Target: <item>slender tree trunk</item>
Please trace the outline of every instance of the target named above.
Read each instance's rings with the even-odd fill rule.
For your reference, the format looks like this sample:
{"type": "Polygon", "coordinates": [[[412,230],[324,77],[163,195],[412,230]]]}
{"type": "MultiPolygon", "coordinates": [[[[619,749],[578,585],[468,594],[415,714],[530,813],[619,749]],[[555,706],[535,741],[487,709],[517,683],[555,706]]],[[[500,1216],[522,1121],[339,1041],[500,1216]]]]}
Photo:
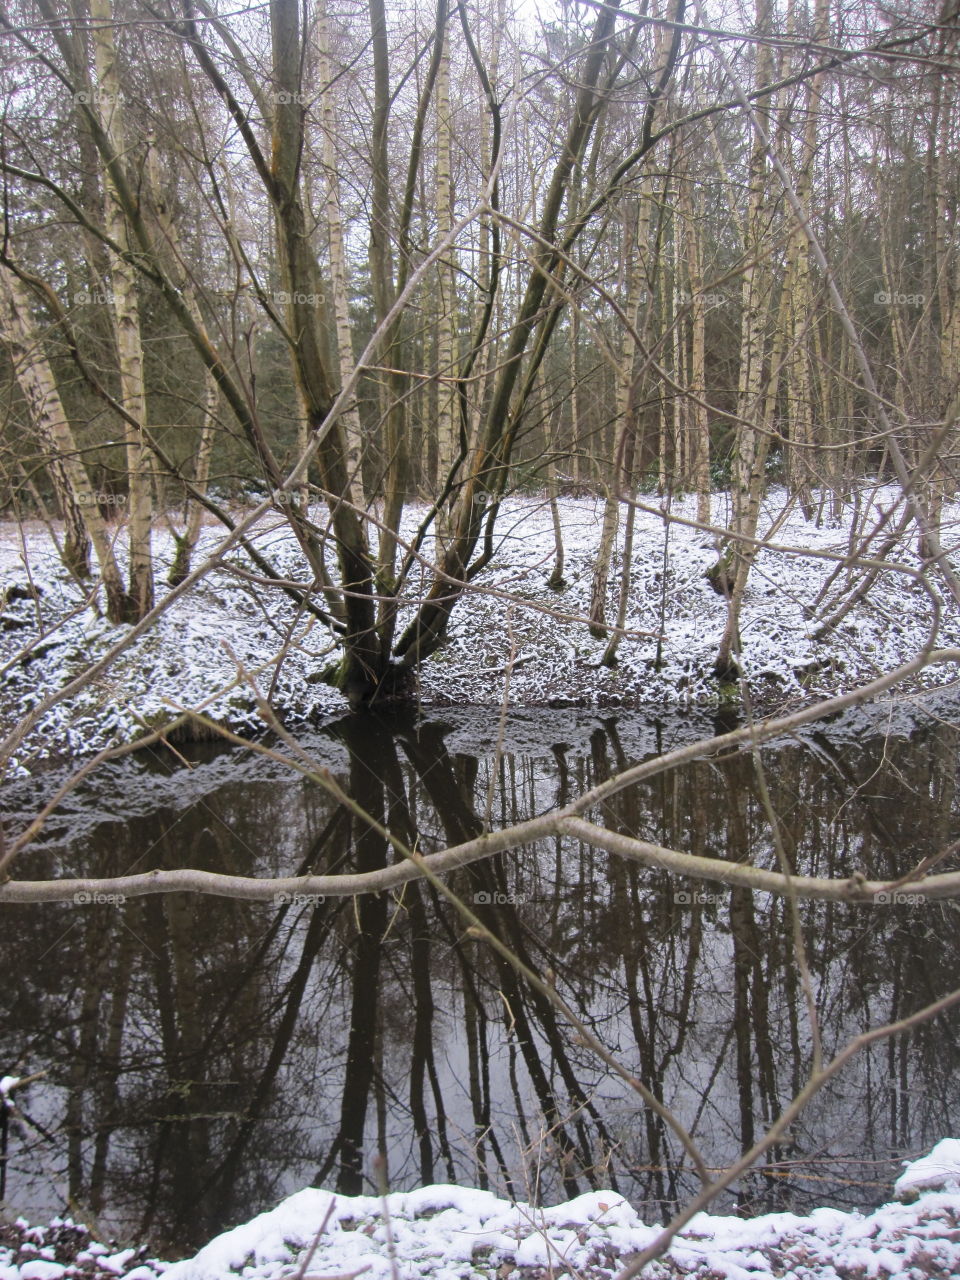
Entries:
{"type": "MultiPolygon", "coordinates": [[[[321,116],[322,154],[325,182],[325,214],[328,242],[331,284],[331,302],[336,338],[337,357],[341,381],[345,381],[353,369],[354,357],[347,287],[347,274],[341,206],[338,160],[336,152],[337,121],[330,61],[330,42],[326,0],[316,0],[316,41],[318,56],[318,76],[321,87],[321,116]]],[[[346,438],[347,466],[350,488],[346,496],[348,501],[363,503],[366,497],[363,476],[363,442],[359,413],[354,406],[343,415],[343,426],[346,438]]]]}
{"type": "MultiPolygon", "coordinates": [[[[114,254],[111,266],[112,303],[115,322],[119,383],[119,402],[134,422],[124,421],[127,463],[129,562],[129,621],[138,621],[152,608],[154,597],[151,538],[152,508],[152,457],[145,442],[146,408],[141,331],[135,267],[123,254],[114,254]]],[[[96,105],[101,125],[118,164],[125,154],[126,144],[123,123],[121,81],[117,64],[112,0],[90,0],[97,88],[96,105]]],[[[127,222],[109,167],[105,169],[105,228],[115,243],[126,249],[129,242],[127,222]]]]}
{"type": "MultiPolygon", "coordinates": [[[[678,313],[686,302],[683,286],[684,232],[680,190],[685,184],[685,175],[680,173],[678,183],[678,197],[672,220],[672,255],[673,301],[672,358],[674,382],[681,387],[686,384],[686,319],[678,320],[678,313]]],[[[660,491],[664,495],[670,487],[684,492],[690,484],[685,446],[687,407],[686,397],[674,392],[672,399],[672,429],[671,433],[672,465],[668,470],[663,459],[664,472],[660,491]]]]}
{"type": "MultiPolygon", "coordinates": [[[[389,41],[384,0],[370,0],[369,8],[374,69],[374,101],[371,158],[372,169],[369,262],[375,317],[381,323],[389,311],[395,296],[394,262],[392,248],[394,222],[391,206],[391,183],[388,130],[391,107],[389,41]]],[[[396,533],[407,487],[408,453],[405,428],[406,410],[406,379],[399,373],[382,374],[379,382],[382,431],[382,484],[383,508],[381,520],[378,574],[381,592],[391,596],[396,555],[396,533]]],[[[402,369],[402,337],[398,323],[383,343],[383,361],[389,368],[402,369]]],[[[394,610],[393,601],[383,601],[379,611],[381,632],[394,610]]]]}
{"type": "MultiPolygon", "coordinates": [[[[766,148],[759,133],[753,143],[749,164],[749,197],[743,247],[745,264],[742,283],[742,318],[737,405],[738,419],[731,480],[733,517],[730,531],[735,534],[708,575],[716,588],[728,596],[728,614],[715,665],[717,676],[726,680],[738,670],[732,656],[739,637],[739,609],[753,557],[739,538],[754,536],[769,440],[768,424],[761,416],[763,412],[764,369],[773,285],[772,273],[767,256],[771,242],[767,224],[770,206],[766,170],[766,148]]],[[[772,54],[769,45],[757,44],[756,87],[763,89],[772,79],[772,54]]],[[[769,0],[757,0],[756,23],[759,32],[769,31],[769,0]]]]}
{"type": "MultiPolygon", "coordinates": [[[[326,417],[333,398],[324,356],[325,341],[315,300],[322,291],[318,265],[307,234],[302,196],[300,163],[305,139],[301,98],[302,44],[297,0],[271,0],[275,101],[273,125],[273,198],[283,287],[288,296],[287,323],[293,338],[291,351],[295,375],[305,404],[311,431],[317,430],[326,417]]],[[[353,703],[365,702],[378,689],[386,670],[387,659],[377,633],[373,596],[374,573],[361,516],[340,497],[349,490],[345,439],[342,423],[336,422],[324,437],[316,457],[322,485],[330,496],[331,520],[338,553],[346,630],[338,681],[353,703]]],[[[326,577],[321,548],[291,506],[291,524],[320,582],[326,577]]],[[[280,483],[280,472],[265,440],[257,443],[272,483],[280,483]]]]}
{"type": "MultiPolygon", "coordinates": [[[[605,501],[602,528],[591,590],[590,631],[596,639],[604,638],[608,633],[606,623],[606,600],[611,563],[618,533],[621,498],[632,496],[633,454],[635,435],[633,384],[636,344],[632,335],[625,329],[622,339],[616,386],[617,429],[611,485],[605,501]],[[631,456],[629,468],[624,465],[629,450],[631,456]],[[621,486],[625,483],[629,486],[626,493],[621,486]]],[[[625,311],[635,330],[639,328],[641,314],[645,305],[650,311],[650,304],[645,292],[647,255],[653,204],[653,184],[650,176],[645,174],[636,206],[630,212],[632,226],[625,228],[624,239],[628,247],[625,255],[626,287],[625,311]]]]}
{"type": "MultiPolygon", "coordinates": [[[[456,331],[456,259],[452,249],[437,266],[437,404],[435,493],[443,485],[459,453],[457,422],[458,400],[453,380],[457,364],[456,331]]],[[[453,197],[451,167],[450,53],[448,40],[444,39],[438,72],[436,109],[437,121],[436,210],[438,238],[449,236],[453,223],[453,197]]],[[[441,522],[446,523],[446,516],[441,512],[441,522]]]]}
{"type": "Polygon", "coordinates": [[[688,407],[689,443],[688,449],[692,486],[697,496],[697,521],[707,525],[711,518],[711,492],[709,419],[706,404],[706,306],[702,295],[703,281],[700,217],[703,211],[696,206],[690,183],[682,183],[681,188],[681,209],[685,212],[687,223],[685,260],[688,286],[691,297],[690,325],[691,333],[689,387],[692,397],[688,407]]]}
{"type": "MultiPolygon", "coordinates": [[[[741,474],[740,483],[745,486],[739,493],[739,506],[736,529],[744,538],[753,539],[757,533],[760,509],[765,486],[765,473],[780,376],[780,367],[787,328],[788,294],[784,292],[781,298],[780,313],[769,355],[770,371],[754,405],[750,407],[751,429],[754,441],[751,453],[751,470],[741,474]]],[[[758,550],[747,542],[735,544],[733,551],[734,572],[727,581],[728,601],[727,616],[714,670],[719,679],[728,680],[740,672],[735,656],[739,648],[739,618],[750,571],[758,550]]]]}
{"type": "Polygon", "coordinates": [[[0,268],[0,327],[9,346],[13,365],[39,440],[48,453],[51,478],[63,510],[67,531],[65,541],[65,562],[72,572],[84,577],[87,566],[87,537],[92,544],[98,563],[106,597],[108,619],[115,623],[125,620],[128,612],[128,601],[110,537],[77,447],[49,363],[33,335],[27,301],[19,281],[12,272],[0,268]]]}
{"type": "MultiPolygon", "coordinates": [[[[194,466],[193,485],[200,494],[205,494],[207,488],[219,402],[219,389],[212,373],[206,369],[204,378],[205,392],[204,414],[194,466]]],[[[186,523],[182,533],[174,536],[176,550],[167,581],[171,587],[179,585],[189,574],[193,554],[200,536],[204,507],[194,498],[188,498],[186,523]]]]}

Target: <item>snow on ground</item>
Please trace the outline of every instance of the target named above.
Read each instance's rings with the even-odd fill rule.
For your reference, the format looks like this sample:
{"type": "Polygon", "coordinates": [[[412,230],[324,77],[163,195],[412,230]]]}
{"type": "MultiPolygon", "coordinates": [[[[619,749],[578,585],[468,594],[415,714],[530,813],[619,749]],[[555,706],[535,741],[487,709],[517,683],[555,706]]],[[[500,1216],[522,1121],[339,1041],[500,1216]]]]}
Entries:
{"type": "MultiPolygon", "coordinates": [[[[659,1235],[659,1225],[644,1223],[624,1199],[612,1191],[592,1192],[550,1209],[501,1200],[489,1192],[445,1185],[385,1197],[347,1197],[316,1189],[303,1189],[271,1210],[215,1238],[193,1257],[171,1265],[146,1258],[143,1250],[118,1250],[91,1241],[85,1229],[57,1219],[49,1228],[30,1229],[23,1221],[0,1230],[0,1280],[70,1280],[74,1277],[185,1280],[338,1280],[363,1274],[373,1280],[535,1280],[567,1274],[587,1280],[606,1280],[659,1235]]],[[[866,1277],[943,1278],[960,1276],[960,1141],[945,1138],[929,1155],[909,1166],[896,1186],[912,1203],[891,1202],[868,1214],[821,1208],[804,1217],[782,1212],[746,1219],[702,1213],[688,1222],[663,1259],[645,1269],[646,1277],[742,1280],[861,1280],[866,1277]]]]}
{"type": "MultiPolygon", "coordinates": [[[[599,665],[606,643],[591,637],[585,624],[603,512],[599,498],[562,498],[560,504],[566,559],[562,591],[549,589],[555,542],[550,507],[542,498],[514,497],[504,502],[497,525],[494,557],[454,612],[448,642],[421,668],[418,695],[427,704],[500,704],[509,666],[511,702],[520,706],[714,706],[726,695],[711,674],[727,608],[703,576],[717,557],[713,536],[661,518],[656,497],[637,518],[625,636],[614,669],[599,665]]],[[[334,655],[325,627],[302,616],[288,599],[218,567],[91,686],[48,712],[25,746],[20,763],[50,755],[79,754],[137,737],[181,708],[208,705],[209,715],[243,732],[259,724],[249,688],[228,688],[237,675],[236,656],[290,724],[342,713],[345,701],[319,677],[334,655]]],[[[839,574],[812,621],[809,612],[836,562],[812,554],[848,552],[853,503],[839,520],[808,521],[780,490],[766,498],[760,533],[775,527],[775,542],[800,554],[763,549],[754,568],[742,613],[743,666],[757,706],[769,709],[853,686],[912,657],[927,638],[934,609],[927,594],[906,574],[887,571],[825,642],[812,639],[815,626],[859,579],[839,574]]],[[[0,527],[0,587],[7,594],[0,618],[0,729],[7,732],[24,712],[86,668],[125,633],[107,623],[63,570],[44,528],[0,527]]],[[[281,573],[301,582],[308,578],[301,554],[280,516],[262,519],[255,540],[281,573]]],[[[897,490],[873,486],[858,497],[860,511],[874,518],[897,501],[897,490]]],[[[960,644],[960,610],[944,603],[939,644],[960,644]]],[[[400,618],[408,618],[428,580],[427,568],[414,570],[400,618]]],[[[611,572],[607,619],[615,618],[622,563],[622,538],[611,572]]],[[[158,584],[162,583],[174,546],[168,533],[157,533],[158,584]]],[[[916,567],[915,536],[910,534],[889,558],[916,567]]],[[[219,528],[207,526],[194,564],[218,544],[219,528]]],[[[722,526],[728,517],[726,494],[714,497],[714,519],[722,526]]],[[[943,512],[946,543],[960,514],[956,504],[943,512]]],[[[692,519],[692,499],[673,501],[671,514],[692,519]]],[[[410,535],[423,512],[412,508],[403,531],[410,535]]],[[[943,669],[925,676],[928,682],[947,679],[943,669]]],[[[240,552],[232,563],[250,568],[240,552]]]]}

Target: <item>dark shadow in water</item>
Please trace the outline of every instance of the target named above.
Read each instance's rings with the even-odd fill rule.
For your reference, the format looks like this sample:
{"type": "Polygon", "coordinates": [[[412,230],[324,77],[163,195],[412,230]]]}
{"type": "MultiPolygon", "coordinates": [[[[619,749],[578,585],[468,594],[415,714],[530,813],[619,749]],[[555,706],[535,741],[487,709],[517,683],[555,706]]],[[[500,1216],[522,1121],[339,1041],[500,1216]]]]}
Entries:
{"type": "MultiPolygon", "coordinates": [[[[386,1152],[393,1187],[458,1180],[522,1198],[552,1200],[601,1186],[619,1190],[652,1217],[664,1214],[697,1183],[672,1132],[580,1045],[550,1003],[465,930],[461,916],[424,882],[381,897],[258,905],[177,895],[112,905],[3,908],[0,958],[17,983],[4,983],[1,1072],[47,1071],[22,1101],[36,1127],[13,1125],[7,1183],[11,1205],[34,1216],[72,1204],[169,1251],[189,1248],[309,1181],[348,1193],[370,1190],[371,1157],[386,1152]]],[[[447,882],[531,969],[549,973],[580,1017],[694,1133],[708,1161],[721,1165],[749,1146],[804,1082],[812,1048],[783,902],[668,877],[557,837],[454,873],[447,882]]],[[[89,780],[17,870],[24,877],[189,866],[240,874],[370,871],[398,858],[381,835],[314,783],[252,753],[196,748],[189,771],[162,753],[131,760],[89,780]]],[[[496,724],[453,712],[444,721],[370,715],[343,719],[306,743],[369,815],[423,852],[468,839],[483,829],[544,813],[618,770],[703,729],[635,718],[523,716],[511,725],[502,757],[491,750],[496,724]]],[[[815,875],[892,877],[957,836],[957,729],[947,721],[885,737],[861,719],[763,753],[782,849],[796,869],[815,875]]],[[[726,1201],[742,1210],[882,1201],[901,1159],[954,1130],[958,1099],[956,1021],[944,1019],[872,1049],[815,1101],[793,1133],[726,1201]]],[[[808,903],[801,910],[826,1052],[868,1026],[907,1014],[951,988],[960,969],[954,907],[911,903],[882,912],[808,903]]],[[[753,757],[740,752],[663,775],[614,796],[595,817],[615,829],[694,853],[776,865],[753,757]]],[[[6,788],[8,825],[23,821],[59,779],[57,774],[6,788]]]]}

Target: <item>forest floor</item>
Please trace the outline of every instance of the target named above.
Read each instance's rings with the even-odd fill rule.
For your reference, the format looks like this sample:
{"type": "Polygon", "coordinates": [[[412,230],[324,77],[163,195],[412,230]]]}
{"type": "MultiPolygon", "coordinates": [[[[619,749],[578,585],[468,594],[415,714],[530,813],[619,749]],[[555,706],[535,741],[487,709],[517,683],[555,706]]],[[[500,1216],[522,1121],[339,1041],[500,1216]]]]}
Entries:
{"type": "MultiPolygon", "coordinates": [[[[569,1275],[576,1280],[608,1280],[659,1235],[659,1226],[645,1224],[622,1197],[613,1192],[592,1192],[550,1209],[499,1200],[492,1193],[453,1186],[436,1186],[385,1198],[340,1196],[318,1189],[301,1190],[271,1210],[215,1238],[193,1257],[170,1265],[135,1251],[94,1243],[86,1229],[58,1219],[47,1227],[30,1229],[23,1221],[0,1229],[0,1280],[238,1280],[344,1280],[363,1275],[375,1280],[547,1280],[569,1275]]],[[[908,1167],[895,1186],[897,1199],[868,1214],[820,1208],[805,1216],[777,1212],[750,1219],[701,1213],[687,1224],[663,1259],[645,1268],[645,1280],[776,1280],[860,1280],[898,1276],[910,1280],[943,1280],[960,1275],[960,1141],[948,1139],[908,1167]]]]}
{"type": "MultiPolygon", "coordinates": [[[[613,667],[600,664],[607,642],[591,637],[586,622],[603,513],[601,499],[565,497],[559,500],[565,558],[562,590],[550,589],[555,549],[551,508],[543,498],[515,497],[505,501],[497,524],[494,557],[454,612],[447,642],[419,671],[417,695],[424,705],[499,704],[506,694],[514,706],[713,707],[739,699],[741,690],[719,685],[712,671],[728,607],[704,576],[717,556],[715,537],[685,523],[695,514],[692,499],[673,500],[665,522],[656,496],[637,515],[624,634],[613,667]]],[[[20,753],[19,766],[50,756],[77,755],[136,738],[182,709],[204,706],[208,716],[241,732],[253,732],[261,725],[249,686],[236,683],[239,661],[290,726],[342,714],[347,704],[320,676],[334,656],[327,631],[303,616],[287,598],[219,567],[165,613],[153,628],[80,693],[48,710],[20,753]]],[[[759,531],[770,544],[757,555],[741,618],[741,669],[755,709],[778,710],[855,686],[910,659],[929,639],[937,605],[909,570],[918,568],[915,533],[904,535],[867,595],[821,640],[814,631],[862,580],[863,568],[834,569],[850,549],[855,516],[867,529],[900,499],[897,488],[864,486],[835,518],[826,510],[810,521],[781,489],[768,493],[759,531]]],[[[85,670],[125,633],[109,624],[62,568],[47,531],[38,522],[25,527],[0,525],[0,730],[7,733],[26,710],[85,670]]],[[[306,577],[301,554],[283,520],[269,515],[257,526],[256,541],[281,573],[298,581],[306,577]]],[[[960,614],[931,572],[927,577],[942,606],[937,644],[960,645],[960,614]]],[[[615,619],[623,555],[623,528],[612,568],[607,617],[615,619]]],[[[429,579],[426,566],[410,580],[400,619],[410,616],[429,579]]],[[[171,534],[160,530],[154,540],[160,584],[174,550],[171,534]]],[[[960,527],[960,504],[944,510],[944,542],[950,548],[960,527]]],[[[217,543],[218,527],[206,527],[194,564],[217,543]]],[[[727,523],[728,494],[714,497],[714,522],[727,523]]],[[[948,668],[925,672],[927,685],[952,678],[948,668]]],[[[412,507],[404,531],[410,537],[420,512],[412,507]]]]}

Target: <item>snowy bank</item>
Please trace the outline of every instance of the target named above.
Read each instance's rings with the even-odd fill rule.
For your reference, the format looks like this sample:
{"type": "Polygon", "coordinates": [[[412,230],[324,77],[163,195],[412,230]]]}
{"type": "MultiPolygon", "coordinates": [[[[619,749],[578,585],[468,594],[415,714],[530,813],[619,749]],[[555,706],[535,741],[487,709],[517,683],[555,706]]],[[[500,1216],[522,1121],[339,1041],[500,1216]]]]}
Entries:
{"type": "MultiPolygon", "coordinates": [[[[87,1243],[69,1260],[57,1253],[57,1241],[73,1230],[82,1241],[82,1229],[58,1223],[32,1232],[17,1224],[24,1243],[19,1250],[10,1227],[0,1239],[0,1280],[68,1280],[72,1277],[183,1280],[321,1280],[364,1274],[372,1280],[511,1280],[534,1280],[566,1273],[592,1280],[605,1280],[658,1236],[659,1226],[644,1223],[622,1197],[611,1191],[593,1192],[549,1209],[504,1201],[488,1192],[453,1186],[434,1186],[385,1198],[341,1196],[309,1188],[286,1199],[275,1208],[215,1238],[193,1257],[171,1265],[87,1243]]],[[[851,1280],[855,1277],[952,1277],[960,1275],[960,1141],[947,1139],[907,1169],[896,1185],[913,1203],[892,1202],[868,1214],[821,1208],[804,1217],[781,1212],[749,1219],[700,1213],[678,1235],[664,1259],[647,1268],[646,1276],[775,1280],[851,1280]]]]}
{"type": "MultiPolygon", "coordinates": [[[[726,616],[726,603],[704,577],[718,554],[712,534],[664,519],[656,509],[638,512],[623,639],[613,668],[600,665],[607,642],[592,637],[585,624],[604,509],[598,498],[561,498],[559,505],[565,553],[564,586],[559,592],[547,585],[554,565],[554,529],[549,505],[542,499],[516,497],[505,501],[498,521],[493,558],[453,613],[448,642],[420,669],[418,696],[425,705],[500,704],[509,671],[509,696],[514,706],[714,707],[737,692],[719,687],[712,670],[726,616]]],[[[141,736],[182,709],[203,706],[211,717],[244,733],[261,727],[250,690],[236,683],[237,657],[291,726],[342,714],[347,704],[320,676],[335,654],[323,626],[302,616],[288,598],[219,567],[174,606],[93,685],[48,711],[27,742],[20,763],[50,755],[80,754],[141,736]]],[[[741,614],[742,666],[757,707],[769,710],[853,687],[913,657],[929,638],[934,610],[930,597],[909,574],[892,570],[880,574],[868,593],[824,639],[815,638],[816,629],[857,587],[860,571],[833,572],[850,548],[853,511],[869,526],[899,500],[896,489],[871,487],[836,521],[809,521],[781,490],[768,495],[759,528],[785,550],[765,549],[757,556],[741,614]]],[[[126,633],[107,624],[61,567],[46,531],[38,526],[24,535],[11,525],[0,527],[0,576],[5,604],[0,619],[0,729],[7,732],[28,709],[81,672],[126,633]]],[[[263,518],[254,539],[282,575],[299,582],[310,578],[289,528],[276,515],[263,518]]],[[[943,606],[938,645],[960,645],[960,612],[948,599],[943,606]]],[[[430,578],[425,568],[409,581],[399,624],[411,615],[430,578]]],[[[890,553],[889,561],[917,568],[915,537],[908,533],[890,553]]],[[[622,540],[611,570],[607,617],[615,619],[622,567],[622,540]]],[[[157,579],[161,584],[174,549],[169,533],[156,533],[157,579]]],[[[218,545],[219,530],[207,527],[194,563],[218,545]]],[[[672,517],[693,518],[692,501],[676,499],[669,508],[672,517]]],[[[726,494],[714,497],[714,520],[722,526],[728,517],[726,494]]],[[[944,530],[960,522],[960,504],[944,508],[944,530]]],[[[941,667],[924,674],[929,685],[952,677],[941,667]]],[[[411,508],[404,533],[411,535],[422,512],[411,508]]],[[[235,567],[250,567],[238,552],[235,567]]]]}

